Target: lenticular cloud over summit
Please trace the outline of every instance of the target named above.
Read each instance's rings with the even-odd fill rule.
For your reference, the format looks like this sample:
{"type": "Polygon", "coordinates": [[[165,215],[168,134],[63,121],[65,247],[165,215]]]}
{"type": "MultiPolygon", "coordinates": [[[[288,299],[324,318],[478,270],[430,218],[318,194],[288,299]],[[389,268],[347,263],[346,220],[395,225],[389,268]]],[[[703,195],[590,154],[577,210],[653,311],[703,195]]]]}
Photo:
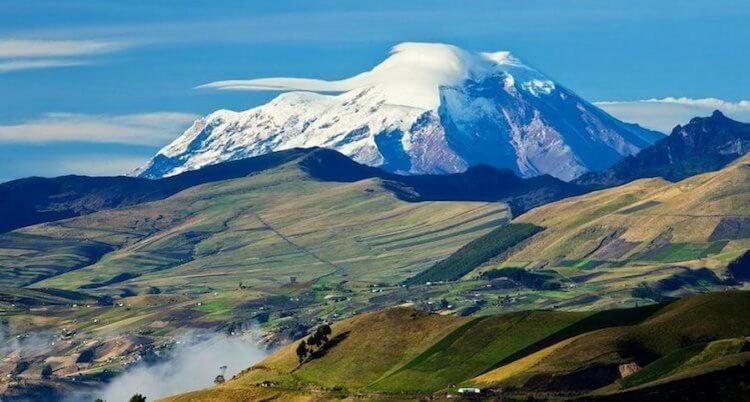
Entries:
{"type": "Polygon", "coordinates": [[[634,154],[660,138],[660,134],[618,120],[505,51],[489,53],[473,52],[445,44],[408,42],[395,46],[387,58],[369,71],[337,81],[284,77],[212,82],[201,87],[225,90],[269,90],[285,92],[267,104],[241,112],[220,110],[198,120],[181,136],[161,150],[149,163],[135,173],[141,176],[154,178],[168,176],[213,164],[296,147],[323,147],[337,150],[361,163],[404,174],[453,173],[481,164],[510,169],[525,178],[546,173],[568,181],[589,170],[603,169],[625,156],[634,154]]]}
{"type": "Polygon", "coordinates": [[[395,46],[387,59],[371,70],[346,79],[331,81],[312,79],[283,77],[211,82],[200,87],[227,90],[263,90],[284,91],[343,92],[376,86],[383,89],[390,104],[432,109],[439,105],[439,87],[457,85],[468,79],[481,77],[510,67],[522,69],[527,68],[506,51],[491,53],[472,53],[452,45],[408,42],[395,46]]]}

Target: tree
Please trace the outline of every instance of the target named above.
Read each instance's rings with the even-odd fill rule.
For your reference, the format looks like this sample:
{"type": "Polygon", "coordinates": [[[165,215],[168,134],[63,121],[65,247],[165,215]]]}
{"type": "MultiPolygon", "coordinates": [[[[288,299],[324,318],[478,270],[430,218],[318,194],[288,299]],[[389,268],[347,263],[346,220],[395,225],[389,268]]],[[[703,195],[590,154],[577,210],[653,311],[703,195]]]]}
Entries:
{"type": "Polygon", "coordinates": [[[129,402],[146,402],[146,400],[147,398],[141,394],[135,394],[130,398],[129,402]]]}
{"type": "Polygon", "coordinates": [[[321,336],[318,330],[316,330],[308,337],[307,342],[308,345],[317,347],[321,345],[323,341],[321,336]]]}
{"type": "Polygon", "coordinates": [[[44,366],[41,372],[41,378],[44,379],[49,379],[51,376],[53,372],[52,366],[48,364],[44,366]]]}
{"type": "Polygon", "coordinates": [[[308,352],[307,344],[306,344],[305,340],[302,340],[299,344],[296,350],[296,354],[297,354],[300,364],[301,363],[306,359],[308,352]]]}
{"type": "Polygon", "coordinates": [[[103,295],[98,297],[96,301],[98,305],[103,306],[110,306],[114,304],[114,299],[112,296],[108,295],[103,295]]]}
{"type": "Polygon", "coordinates": [[[320,326],[317,331],[319,333],[319,337],[326,342],[327,342],[329,336],[331,335],[332,331],[329,325],[327,324],[323,324],[325,325],[320,326]]]}

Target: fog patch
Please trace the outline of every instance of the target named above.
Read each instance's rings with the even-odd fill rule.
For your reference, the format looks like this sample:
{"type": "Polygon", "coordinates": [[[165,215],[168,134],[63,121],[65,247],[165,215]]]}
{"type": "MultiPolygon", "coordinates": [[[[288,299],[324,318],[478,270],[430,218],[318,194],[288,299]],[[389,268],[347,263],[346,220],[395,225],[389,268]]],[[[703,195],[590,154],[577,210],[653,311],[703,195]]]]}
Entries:
{"type": "Polygon", "coordinates": [[[98,398],[108,401],[128,401],[133,394],[140,393],[152,401],[172,395],[201,389],[213,386],[215,377],[223,372],[221,366],[226,366],[226,378],[229,379],[234,375],[265,357],[269,353],[259,346],[253,339],[233,337],[229,337],[223,334],[201,335],[185,335],[179,340],[167,359],[151,365],[138,365],[116,377],[99,391],[85,395],[78,395],[73,401],[91,400],[98,398]]]}
{"type": "Polygon", "coordinates": [[[51,332],[44,331],[34,333],[20,334],[12,337],[9,325],[0,323],[0,358],[15,358],[19,363],[28,359],[34,359],[47,353],[54,349],[56,344],[55,337],[51,332]]]}
{"type": "Polygon", "coordinates": [[[6,356],[10,354],[16,354],[21,358],[39,355],[50,350],[55,344],[55,338],[53,334],[45,332],[20,335],[13,337],[0,335],[0,356],[6,356]]]}

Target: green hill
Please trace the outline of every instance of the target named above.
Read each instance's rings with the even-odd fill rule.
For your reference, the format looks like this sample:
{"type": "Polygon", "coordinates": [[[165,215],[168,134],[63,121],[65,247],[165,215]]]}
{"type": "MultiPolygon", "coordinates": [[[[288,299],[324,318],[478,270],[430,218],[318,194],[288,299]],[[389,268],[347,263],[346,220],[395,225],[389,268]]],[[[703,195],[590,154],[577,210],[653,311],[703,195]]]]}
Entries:
{"type": "MultiPolygon", "coordinates": [[[[403,201],[378,178],[349,181],[322,181],[310,174],[309,156],[320,154],[307,152],[282,163],[268,165],[248,176],[199,184],[166,198],[20,229],[0,235],[0,305],[10,326],[9,337],[22,336],[29,332],[71,330],[81,340],[113,338],[119,333],[143,335],[143,342],[159,344],[172,341],[184,328],[202,328],[232,333],[254,322],[264,325],[270,345],[299,336],[318,320],[334,320],[403,303],[416,296],[399,283],[434,264],[472,240],[508,222],[510,215],[505,202],[403,201]],[[91,295],[85,300],[52,300],[44,289],[91,295]]],[[[56,358],[55,369],[75,367],[67,353],[78,353],[73,349],[46,351],[56,358]]],[[[118,361],[96,363],[96,370],[119,370],[118,361]]],[[[34,357],[41,365],[46,356],[34,357]]]]}
{"type": "Polygon", "coordinates": [[[295,353],[297,343],[288,346],[242,373],[226,384],[207,390],[176,397],[171,400],[221,400],[225,395],[260,400],[265,386],[275,392],[313,392],[322,400],[345,398],[351,396],[382,398],[392,395],[407,399],[415,399],[455,392],[451,385],[475,386],[485,389],[501,389],[510,397],[556,395],[604,397],[665,384],[682,378],[697,378],[720,370],[733,370],[746,361],[748,343],[743,337],[750,332],[750,317],[743,314],[726,314],[727,311],[743,311],[750,306],[750,292],[726,292],[705,294],[646,308],[597,312],[569,312],[535,311],[469,319],[429,314],[406,308],[399,308],[366,314],[334,324],[331,344],[322,355],[300,364],[295,353]],[[619,370],[628,365],[635,368],[633,374],[623,376],[619,370]]]}
{"type": "Polygon", "coordinates": [[[153,286],[174,292],[236,289],[238,281],[249,287],[278,288],[287,284],[293,275],[301,283],[326,278],[344,278],[349,276],[363,282],[397,282],[450,253],[465,243],[508,220],[507,205],[481,202],[403,202],[385,189],[377,178],[350,183],[324,182],[313,179],[294,161],[251,176],[192,187],[167,199],[26,228],[0,236],[0,264],[5,267],[2,284],[74,289],[84,287],[100,290],[129,286],[137,292],[153,286]]]}
{"type": "MultiPolygon", "coordinates": [[[[523,359],[498,368],[473,379],[471,383],[488,387],[501,385],[534,390],[559,391],[589,391],[615,383],[613,390],[625,389],[654,381],[688,367],[687,362],[710,346],[710,342],[723,339],[742,337],[750,333],[750,318],[736,314],[726,314],[727,311],[739,311],[750,303],[750,292],[724,292],[694,296],[663,306],[646,319],[638,324],[605,329],[584,334],[539,351],[523,359]],[[621,380],[618,368],[627,363],[634,363],[643,369],[621,380]]],[[[718,354],[705,354],[706,361],[722,355],[718,354]]]]}
{"type": "MultiPolygon", "coordinates": [[[[740,285],[747,280],[740,257],[750,248],[750,158],[746,157],[721,170],[696,176],[674,183],[659,179],[644,179],[621,186],[559,201],[536,208],[514,219],[511,224],[474,240],[443,261],[406,282],[412,284],[434,279],[472,281],[506,289],[507,295],[514,296],[514,308],[572,308],[585,306],[599,309],[630,306],[740,285]],[[544,227],[517,242],[508,232],[521,227],[544,227]],[[544,287],[533,285],[545,278],[560,285],[544,287]],[[538,281],[518,275],[520,268],[538,277],[538,281]],[[453,275],[436,275],[437,271],[449,272],[453,275]]],[[[482,308],[487,313],[499,311],[491,306],[482,308]]]]}
{"type": "Polygon", "coordinates": [[[568,199],[537,208],[517,218],[515,222],[526,222],[545,227],[546,231],[505,259],[509,263],[534,262],[588,267],[615,262],[624,262],[628,265],[674,263],[688,264],[692,261],[704,259],[712,267],[719,266],[726,255],[737,255],[750,245],[750,158],[745,158],[722,170],[692,177],[676,183],[670,183],[660,179],[644,179],[619,187],[568,199]]]}
{"type": "MultiPolygon", "coordinates": [[[[384,177],[319,177],[320,160],[303,154],[240,177],[197,184],[166,198],[23,228],[0,235],[0,305],[13,337],[36,331],[70,332],[83,342],[100,342],[126,358],[96,361],[85,373],[115,372],[139,353],[133,344],[163,345],[185,328],[205,328],[233,334],[255,321],[263,325],[267,344],[276,345],[302,336],[320,322],[334,322],[335,344],[318,358],[300,365],[292,349],[286,349],[219,390],[231,400],[249,389],[260,399],[270,391],[280,398],[307,398],[310,390],[325,396],[353,394],[422,396],[451,391],[450,385],[471,384],[520,392],[588,394],[592,397],[639,392],[661,381],[705,375],[703,370],[732,370],[742,352],[722,347],[735,341],[745,346],[746,324],[725,315],[747,301],[736,295],[722,307],[693,305],[689,309],[711,318],[703,321],[678,309],[684,328],[667,319],[670,309],[693,300],[644,307],[690,294],[744,287],[744,254],[750,246],[750,169],[747,158],[723,169],[674,183],[652,178],[546,205],[512,220],[506,202],[443,200],[428,177],[397,185],[384,177]],[[619,366],[633,363],[644,370],[641,375],[619,382],[619,366]],[[127,347],[115,347],[119,333],[128,333],[127,347]],[[399,304],[411,307],[373,313],[399,304]],[[254,385],[269,380],[271,391],[254,385]],[[692,326],[705,321],[707,330],[692,326]]],[[[33,374],[51,357],[55,372],[75,376],[78,348],[73,343],[30,359],[33,374]]],[[[468,179],[459,175],[450,178],[457,189],[468,179]]],[[[466,194],[481,199],[481,184],[466,194]]]]}

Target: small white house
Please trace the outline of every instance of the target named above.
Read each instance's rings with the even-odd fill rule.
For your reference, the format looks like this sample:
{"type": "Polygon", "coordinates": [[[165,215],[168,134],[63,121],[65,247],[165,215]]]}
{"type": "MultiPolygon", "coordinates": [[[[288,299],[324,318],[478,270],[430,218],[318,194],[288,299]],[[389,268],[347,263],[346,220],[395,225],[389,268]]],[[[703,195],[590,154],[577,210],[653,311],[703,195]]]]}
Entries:
{"type": "Polygon", "coordinates": [[[456,391],[460,394],[481,394],[481,389],[477,388],[460,388],[456,391]]]}

